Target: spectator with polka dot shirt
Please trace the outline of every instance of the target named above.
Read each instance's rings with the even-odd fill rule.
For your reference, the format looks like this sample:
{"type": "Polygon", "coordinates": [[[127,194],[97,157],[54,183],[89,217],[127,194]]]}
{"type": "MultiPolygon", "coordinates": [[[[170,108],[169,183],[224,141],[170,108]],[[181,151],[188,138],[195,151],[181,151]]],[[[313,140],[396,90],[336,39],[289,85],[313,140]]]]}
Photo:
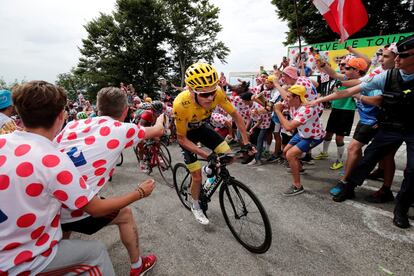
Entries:
{"type": "Polygon", "coordinates": [[[64,122],[64,109],[67,99],[65,91],[61,88],[43,81],[33,81],[14,87],[13,92],[13,103],[26,128],[26,132],[18,130],[10,134],[2,135],[0,139],[0,225],[1,232],[0,247],[0,275],[36,275],[42,272],[48,272],[56,274],[80,273],[103,275],[115,275],[114,271],[105,246],[99,241],[62,240],[61,219],[61,207],[77,210],[96,216],[104,216],[124,207],[148,194],[141,191],[143,189],[149,190],[154,185],[153,181],[147,181],[135,190],[119,197],[104,200],[95,197],[93,192],[68,156],[57,149],[52,140],[60,130],[64,122]]]}
{"type": "MultiPolygon", "coordinates": [[[[164,132],[164,116],[159,116],[153,127],[143,127],[130,123],[123,123],[128,111],[127,97],[120,88],[108,87],[100,90],[97,95],[98,116],[90,119],[70,122],[56,138],[59,150],[67,154],[92,190],[96,196],[112,175],[118,158],[123,149],[136,145],[142,140],[162,136],[164,132]]],[[[92,217],[80,210],[69,208],[62,208],[62,228],[65,233],[72,231],[91,235],[108,225],[118,225],[121,240],[128,251],[131,263],[131,275],[139,275],[153,267],[156,261],[156,256],[152,255],[140,257],[137,226],[130,208],[126,207],[102,217],[92,217]]],[[[149,196],[155,186],[146,186],[140,189],[142,197],[149,196]]]]}
{"type": "Polygon", "coordinates": [[[317,107],[310,107],[303,104],[307,102],[305,95],[306,95],[306,88],[302,85],[292,85],[287,91],[286,100],[292,120],[287,120],[282,113],[285,107],[284,103],[279,102],[274,105],[274,110],[282,126],[288,131],[292,131],[296,129],[298,132],[292,138],[284,149],[284,154],[288,160],[293,179],[293,184],[283,194],[286,196],[293,196],[301,193],[305,190],[301,184],[300,173],[302,169],[300,165],[299,159],[302,155],[318,145],[322,142],[325,135],[325,132],[319,119],[317,107]]]}

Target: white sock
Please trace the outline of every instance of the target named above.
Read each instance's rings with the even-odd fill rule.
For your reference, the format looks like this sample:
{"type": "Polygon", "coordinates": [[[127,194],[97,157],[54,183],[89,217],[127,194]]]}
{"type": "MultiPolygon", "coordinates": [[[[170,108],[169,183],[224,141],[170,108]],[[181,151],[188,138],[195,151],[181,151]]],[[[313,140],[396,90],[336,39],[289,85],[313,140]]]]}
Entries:
{"type": "Polygon", "coordinates": [[[143,258],[139,257],[138,261],[134,263],[131,264],[131,268],[133,269],[137,269],[137,268],[141,267],[142,263],[142,259],[143,258]]]}
{"type": "Polygon", "coordinates": [[[341,145],[343,146],[337,146],[337,157],[338,161],[342,161],[343,154],[345,149],[345,145],[341,145]]]}
{"type": "Polygon", "coordinates": [[[323,148],[322,152],[327,153],[331,142],[331,140],[327,141],[324,141],[323,144],[323,148]]]}
{"type": "Polygon", "coordinates": [[[193,209],[200,209],[199,202],[198,200],[192,199],[193,202],[192,203],[193,209]]]}

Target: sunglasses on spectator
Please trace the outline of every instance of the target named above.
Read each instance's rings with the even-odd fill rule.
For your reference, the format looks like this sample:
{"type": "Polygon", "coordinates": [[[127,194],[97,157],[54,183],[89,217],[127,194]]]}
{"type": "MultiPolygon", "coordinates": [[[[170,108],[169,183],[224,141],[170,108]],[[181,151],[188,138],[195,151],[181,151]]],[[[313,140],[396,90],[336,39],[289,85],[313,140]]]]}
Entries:
{"type": "Polygon", "coordinates": [[[195,93],[199,96],[203,98],[210,98],[208,97],[213,96],[215,95],[217,90],[215,90],[211,92],[204,92],[206,93],[200,92],[196,92],[195,90],[195,93]]]}
{"type": "Polygon", "coordinates": [[[347,63],[340,63],[339,66],[343,66],[342,67],[347,65],[345,64],[347,63]]]}
{"type": "Polygon", "coordinates": [[[413,53],[398,53],[397,51],[396,55],[403,59],[406,58],[407,58],[414,55],[414,51],[413,53]]]}
{"type": "Polygon", "coordinates": [[[351,70],[352,69],[356,70],[356,69],[352,67],[347,66],[346,65],[345,70],[351,70]]]}

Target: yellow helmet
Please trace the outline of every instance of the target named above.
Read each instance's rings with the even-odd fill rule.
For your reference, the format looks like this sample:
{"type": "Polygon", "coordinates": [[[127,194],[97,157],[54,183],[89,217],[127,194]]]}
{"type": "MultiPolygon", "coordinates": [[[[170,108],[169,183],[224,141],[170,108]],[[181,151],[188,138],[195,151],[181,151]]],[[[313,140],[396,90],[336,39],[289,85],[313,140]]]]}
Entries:
{"type": "Polygon", "coordinates": [[[150,97],[146,97],[144,101],[150,103],[152,102],[152,99],[150,97]]]}
{"type": "Polygon", "coordinates": [[[200,89],[217,85],[218,81],[219,81],[217,72],[211,65],[204,63],[195,63],[187,68],[185,75],[185,83],[194,90],[200,89]]]}

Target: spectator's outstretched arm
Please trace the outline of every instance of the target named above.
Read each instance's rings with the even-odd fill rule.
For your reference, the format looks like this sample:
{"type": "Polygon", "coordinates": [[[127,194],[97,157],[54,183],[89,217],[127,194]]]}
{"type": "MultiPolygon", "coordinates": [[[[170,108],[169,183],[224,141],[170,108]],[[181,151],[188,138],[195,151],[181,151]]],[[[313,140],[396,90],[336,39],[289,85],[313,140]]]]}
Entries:
{"type": "Polygon", "coordinates": [[[358,51],[351,46],[348,46],[347,49],[350,53],[354,54],[356,57],[364,59],[367,63],[367,68],[369,68],[371,64],[371,60],[364,54],[358,51]]]}
{"type": "Polygon", "coordinates": [[[361,81],[358,79],[354,79],[350,80],[342,81],[342,86],[347,87],[351,87],[361,84],[361,81]]]}
{"type": "Polygon", "coordinates": [[[100,217],[106,215],[115,211],[123,208],[136,201],[146,197],[150,195],[155,187],[155,181],[152,179],[148,179],[140,184],[135,190],[130,192],[124,195],[103,199],[96,196],[86,205],[81,209],[89,214],[94,217],[100,217]]]}
{"type": "Polygon", "coordinates": [[[314,106],[320,103],[321,103],[334,100],[336,99],[345,98],[353,96],[353,95],[361,92],[361,89],[359,85],[357,86],[351,87],[347,89],[343,90],[340,90],[334,89],[334,92],[331,94],[306,103],[304,104],[307,105],[314,106]]]}
{"type": "Polygon", "coordinates": [[[367,96],[359,94],[356,94],[352,96],[357,99],[363,103],[366,104],[376,106],[380,106],[382,103],[383,98],[381,95],[373,96],[367,96]]]}
{"type": "Polygon", "coordinates": [[[164,130],[164,125],[165,115],[164,117],[163,114],[158,117],[154,126],[150,127],[145,127],[145,139],[151,139],[149,138],[159,137],[163,135],[164,135],[165,128],[164,130]]]}
{"type": "Polygon", "coordinates": [[[320,72],[324,72],[330,76],[331,78],[341,80],[345,80],[345,75],[338,73],[330,67],[329,63],[328,63],[321,61],[321,65],[320,66],[317,62],[317,67],[320,72]]]}

